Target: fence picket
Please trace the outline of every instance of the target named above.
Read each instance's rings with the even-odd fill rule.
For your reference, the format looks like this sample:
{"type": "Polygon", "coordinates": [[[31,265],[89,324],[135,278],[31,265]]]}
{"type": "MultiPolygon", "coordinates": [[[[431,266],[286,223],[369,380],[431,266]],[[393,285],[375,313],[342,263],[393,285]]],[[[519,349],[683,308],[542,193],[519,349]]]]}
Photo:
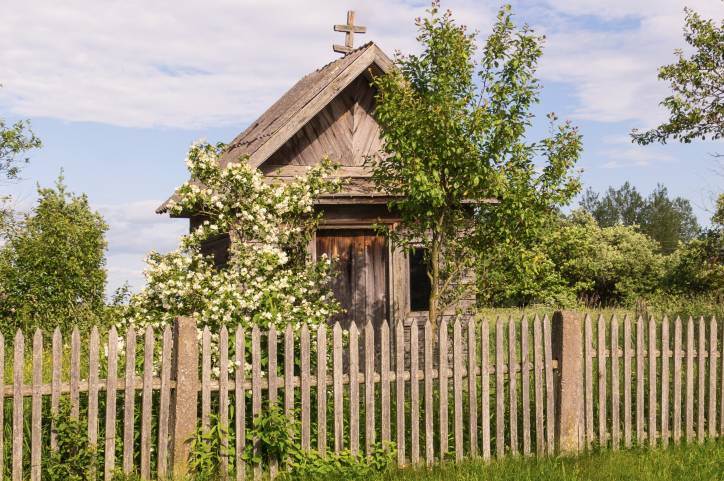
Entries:
{"type": "Polygon", "coordinates": [[[355,322],[350,325],[349,334],[349,410],[350,416],[349,423],[350,443],[349,448],[351,453],[356,456],[359,451],[359,356],[359,333],[355,322]]]}
{"type": "Polygon", "coordinates": [[[301,446],[303,450],[310,450],[311,446],[311,435],[310,430],[311,420],[310,397],[310,336],[308,325],[306,323],[302,325],[300,336],[300,364],[301,370],[300,374],[301,406],[301,446]]]}
{"type": "Polygon", "coordinates": [[[631,387],[632,369],[631,362],[632,364],[631,334],[632,334],[630,317],[627,314],[624,318],[624,335],[623,339],[624,347],[624,433],[624,444],[627,449],[632,446],[632,398],[631,387]]]}
{"type": "Polygon", "coordinates": [[[517,422],[518,415],[517,410],[517,397],[516,374],[517,356],[516,329],[515,322],[512,318],[508,318],[508,367],[509,389],[509,425],[510,447],[512,454],[517,454],[518,450],[518,446],[517,431],[518,431],[517,422]]]}
{"type": "Polygon", "coordinates": [[[678,444],[681,438],[681,434],[682,420],[681,415],[682,393],[681,368],[682,354],[681,350],[682,336],[682,322],[678,315],[675,321],[674,336],[674,342],[673,365],[674,366],[673,381],[673,440],[675,444],[678,444]]]}
{"type": "Polygon", "coordinates": [[[144,335],[144,353],[143,376],[142,403],[141,428],[141,444],[140,448],[141,452],[140,473],[142,479],[150,479],[151,466],[150,461],[152,400],[153,362],[155,342],[154,333],[152,328],[149,324],[146,329],[144,335]]]}
{"type": "Polygon", "coordinates": [[[482,424],[481,429],[482,445],[481,450],[483,459],[487,460],[491,457],[490,440],[490,372],[489,349],[489,321],[484,318],[481,323],[480,335],[481,361],[481,422],[482,424]]]}
{"type": "Polygon", "coordinates": [[[129,327],[126,338],[125,373],[124,407],[123,462],[123,470],[125,474],[129,474],[133,472],[133,452],[134,430],[135,390],[135,361],[136,333],[134,327],[129,327]]]}
{"type": "Polygon", "coordinates": [[[23,408],[23,395],[22,391],[24,380],[24,338],[20,329],[18,329],[15,337],[13,353],[14,358],[13,365],[13,423],[12,468],[12,477],[13,481],[22,481],[23,477],[23,468],[22,464],[23,456],[23,421],[24,417],[23,408]]]}
{"type": "Polygon", "coordinates": [[[57,435],[55,419],[59,411],[60,390],[62,363],[62,335],[58,326],[53,332],[52,345],[52,368],[51,391],[51,431],[50,440],[51,450],[57,449],[57,435]]]}
{"type": "Polygon", "coordinates": [[[661,427],[661,442],[664,447],[668,446],[669,440],[669,359],[671,353],[669,339],[669,332],[670,324],[668,318],[664,315],[661,328],[661,384],[661,417],[660,421],[661,427]]]}
{"type": "Polygon", "coordinates": [[[171,326],[165,326],[163,333],[160,374],[159,412],[158,431],[158,448],[157,469],[158,477],[163,478],[168,477],[168,461],[170,402],[170,397],[171,357],[173,348],[171,326]]]}
{"type": "Polygon", "coordinates": [[[448,439],[448,341],[447,322],[444,318],[440,323],[439,327],[438,352],[439,357],[438,361],[439,405],[439,420],[440,460],[444,460],[449,450],[448,439]]]}
{"type": "Polygon", "coordinates": [[[419,363],[419,350],[418,329],[417,320],[413,320],[410,326],[410,432],[411,444],[410,449],[411,461],[412,465],[419,464],[420,459],[419,440],[419,412],[420,408],[419,391],[418,371],[419,363]]]}
{"type": "Polygon", "coordinates": [[[529,332],[527,316],[523,316],[521,320],[521,367],[522,421],[522,435],[523,454],[527,456],[531,454],[530,411],[530,367],[529,344],[529,332]]]}
{"type": "Polygon", "coordinates": [[[106,387],[106,405],[104,465],[104,480],[109,481],[112,479],[115,466],[115,445],[116,429],[117,361],[118,337],[115,326],[112,326],[108,336],[107,374],[106,387]]]}
{"type": "Polygon", "coordinates": [[[425,323],[424,328],[424,379],[425,439],[425,453],[426,463],[429,467],[434,461],[433,406],[433,384],[432,380],[433,374],[433,350],[432,325],[428,319],[425,323]]]}
{"type": "Polygon", "coordinates": [[[381,366],[381,385],[380,389],[381,393],[381,437],[383,444],[391,441],[391,431],[390,426],[391,422],[390,399],[390,335],[388,322],[385,320],[382,324],[380,332],[381,345],[380,354],[381,358],[380,362],[381,366]]]}
{"type": "Polygon", "coordinates": [[[478,453],[478,443],[477,434],[478,430],[477,411],[477,379],[476,370],[477,366],[476,357],[476,325],[475,320],[472,316],[468,322],[467,332],[468,336],[467,355],[468,403],[468,409],[469,413],[468,420],[468,431],[470,450],[470,455],[475,457],[478,453]]]}
{"type": "Polygon", "coordinates": [[[553,367],[551,323],[549,317],[545,315],[543,321],[544,353],[546,388],[546,422],[547,444],[547,451],[549,455],[553,455],[555,450],[555,409],[553,367]]]}
{"type": "MultiPolygon", "coordinates": [[[[236,434],[235,439],[235,454],[236,476],[237,481],[241,481],[245,479],[246,475],[246,465],[243,457],[246,437],[245,430],[246,407],[244,387],[246,366],[245,345],[245,333],[242,327],[238,325],[235,334],[235,361],[236,365],[235,376],[235,430],[236,434]]],[[[302,329],[302,336],[307,332],[307,340],[308,338],[308,331],[305,332],[306,326],[305,324],[302,329]]],[[[302,413],[303,424],[305,419],[302,413]]],[[[307,368],[308,366],[308,353],[307,355],[307,368]]],[[[302,357],[302,364],[304,361],[304,357],[302,357]]],[[[301,431],[304,433],[304,426],[301,431]]],[[[304,443],[304,437],[301,442],[304,443]]],[[[303,381],[301,386],[304,387],[303,381]]]]}
{"type": "Polygon", "coordinates": [[[338,321],[333,325],[333,350],[332,354],[333,360],[333,397],[334,401],[333,410],[334,451],[338,454],[343,448],[343,413],[344,409],[343,400],[343,393],[342,377],[343,373],[342,356],[343,345],[342,336],[342,330],[338,321]]]}
{"type": "Polygon", "coordinates": [[[320,323],[317,330],[317,435],[317,449],[320,455],[324,456],[326,454],[327,436],[327,421],[326,417],[327,411],[327,344],[326,326],[320,323]]]}
{"type": "Polygon", "coordinates": [[[396,385],[396,425],[397,457],[398,465],[401,466],[405,464],[405,392],[404,375],[405,349],[403,325],[402,321],[398,320],[395,326],[395,363],[396,385]]]}
{"type": "Polygon", "coordinates": [[[375,369],[374,330],[371,320],[368,320],[364,330],[364,338],[365,388],[365,453],[371,456],[372,448],[375,442],[375,385],[374,381],[375,369]]]}
{"type": "MultiPolygon", "coordinates": [[[[99,371],[99,334],[98,329],[94,326],[90,332],[88,378],[89,382],[88,387],[88,437],[89,445],[93,446],[97,446],[98,440],[98,413],[99,371]]],[[[95,471],[93,471],[91,477],[95,480],[95,471]]]]}
{"type": "Polygon", "coordinates": [[[584,335],[585,391],[585,415],[586,445],[589,450],[593,442],[594,435],[593,414],[593,358],[592,335],[592,322],[590,316],[586,315],[584,322],[584,335]]]}
{"type": "Polygon", "coordinates": [[[40,481],[41,477],[42,455],[41,437],[42,431],[42,398],[41,391],[43,371],[43,344],[42,333],[40,329],[36,329],[33,339],[32,382],[32,391],[31,448],[31,481],[40,481]]]}
{"type": "Polygon", "coordinates": [[[543,374],[542,331],[540,318],[536,315],[534,319],[534,365],[535,371],[534,376],[536,432],[536,455],[541,456],[545,455],[544,417],[543,374]]]}
{"type": "Polygon", "coordinates": [[[284,352],[284,387],[285,409],[285,414],[288,419],[292,421],[294,414],[294,333],[291,324],[288,324],[285,329],[284,352]]]}
{"type": "MultiPolygon", "coordinates": [[[[267,397],[270,406],[276,404],[278,396],[277,363],[277,331],[272,324],[269,328],[267,338],[267,356],[268,360],[267,367],[267,397]]],[[[278,468],[278,460],[274,458],[268,460],[269,464],[269,478],[273,480],[276,476],[278,468]]]]}
{"type": "Polygon", "coordinates": [[[71,336],[71,355],[70,378],[70,393],[71,415],[72,419],[79,419],[79,413],[80,403],[79,396],[80,374],[80,335],[77,327],[73,329],[71,336]]]}
{"type": "Polygon", "coordinates": [[[495,353],[496,397],[496,455],[501,458],[504,454],[505,446],[505,401],[504,378],[504,364],[505,360],[504,347],[504,328],[502,319],[499,316],[496,320],[495,353]]]}
{"type": "Polygon", "coordinates": [[[656,446],[657,432],[657,424],[656,420],[657,410],[657,357],[656,353],[657,349],[657,333],[656,322],[654,318],[650,316],[648,324],[648,335],[649,345],[648,352],[649,356],[648,377],[648,388],[649,392],[648,407],[648,440],[650,446],[656,446]]]}
{"type": "Polygon", "coordinates": [[[640,315],[637,320],[636,351],[636,428],[637,442],[641,445],[645,439],[644,422],[644,371],[644,319],[640,315]]]}
{"type": "MultiPolygon", "coordinates": [[[[713,316],[710,321],[710,335],[708,356],[709,374],[709,393],[708,430],[710,438],[715,438],[717,434],[717,413],[716,409],[717,385],[717,324],[716,320],[713,316]]],[[[720,414],[724,417],[724,411],[720,414]]]]}
{"type": "Polygon", "coordinates": [[[690,316],[687,322],[686,367],[686,440],[691,441],[694,436],[694,324],[693,320],[690,316]]]}
{"type": "MultiPolygon", "coordinates": [[[[5,473],[4,452],[5,454],[5,440],[4,436],[5,432],[5,425],[4,421],[5,417],[5,408],[4,410],[5,401],[4,394],[0,403],[0,453],[4,454],[0,456],[0,473],[5,473]]],[[[0,372],[3,375],[0,375],[0,393],[5,393],[5,337],[0,333],[0,372]]]]}
{"type": "Polygon", "coordinates": [[[462,459],[463,455],[463,408],[462,404],[463,396],[463,375],[462,346],[462,337],[460,321],[458,317],[453,324],[453,373],[454,387],[454,434],[455,456],[456,460],[462,459]]]}
{"type": "MultiPolygon", "coordinates": [[[[261,406],[262,402],[261,397],[261,333],[258,325],[252,326],[251,339],[252,373],[252,423],[261,413],[261,406]]],[[[253,475],[255,480],[261,478],[262,474],[261,463],[255,463],[253,467],[253,475]]],[[[261,447],[259,437],[253,438],[253,449],[255,457],[259,456],[261,447]]]]}
{"type": "Polygon", "coordinates": [[[697,360],[698,365],[697,372],[698,377],[697,398],[697,438],[700,443],[704,442],[705,434],[705,386],[706,362],[705,358],[706,352],[706,332],[704,318],[700,317],[698,325],[698,337],[697,360]]]}
{"type": "Polygon", "coordinates": [[[229,374],[229,368],[228,331],[226,326],[222,326],[219,335],[219,425],[224,428],[220,434],[220,443],[222,453],[220,459],[220,478],[225,481],[228,477],[228,470],[229,460],[228,456],[229,448],[229,435],[228,431],[229,419],[229,388],[228,384],[229,374]]]}
{"type": "MultiPolygon", "coordinates": [[[[724,437],[724,331],[722,334],[722,341],[721,346],[719,350],[720,368],[720,397],[719,395],[720,402],[720,406],[719,410],[720,414],[719,433],[719,437],[724,437]]],[[[4,372],[1,369],[0,372],[4,372]]]]}
{"type": "Polygon", "coordinates": [[[619,365],[619,329],[618,320],[614,313],[611,320],[610,330],[611,360],[611,442],[613,450],[618,450],[620,445],[620,410],[619,387],[620,380],[619,365]]]}
{"type": "Polygon", "coordinates": [[[606,324],[603,315],[599,314],[597,329],[597,347],[598,375],[598,440],[600,446],[606,446],[608,438],[607,431],[607,376],[606,353],[607,348],[606,343],[606,324]]]}
{"type": "Polygon", "coordinates": [[[209,327],[205,326],[202,332],[202,353],[201,376],[201,386],[202,390],[201,397],[201,426],[204,431],[208,431],[210,426],[211,393],[210,389],[211,377],[211,335],[209,327]]]}

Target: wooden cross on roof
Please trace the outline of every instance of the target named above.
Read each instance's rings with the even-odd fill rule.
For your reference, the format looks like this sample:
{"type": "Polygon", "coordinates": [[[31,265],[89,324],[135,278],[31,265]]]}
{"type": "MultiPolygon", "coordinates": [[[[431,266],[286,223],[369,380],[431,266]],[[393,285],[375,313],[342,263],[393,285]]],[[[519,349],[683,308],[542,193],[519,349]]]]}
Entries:
{"type": "Polygon", "coordinates": [[[355,15],[355,11],[347,11],[347,24],[341,25],[334,25],[334,31],[339,32],[345,32],[345,46],[334,44],[333,47],[333,51],[339,53],[346,54],[351,52],[354,48],[354,34],[357,33],[362,34],[366,33],[366,27],[354,25],[355,15]]]}

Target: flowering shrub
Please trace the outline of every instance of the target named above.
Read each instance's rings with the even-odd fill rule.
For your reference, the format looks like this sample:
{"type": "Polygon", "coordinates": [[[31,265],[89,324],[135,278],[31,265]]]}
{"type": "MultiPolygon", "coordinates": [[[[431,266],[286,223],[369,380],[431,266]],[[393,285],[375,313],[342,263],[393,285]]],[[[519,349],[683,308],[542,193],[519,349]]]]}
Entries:
{"type": "Polygon", "coordinates": [[[340,182],[327,178],[335,167],[326,160],[306,175],[288,182],[269,183],[261,172],[247,165],[244,158],[220,168],[219,157],[225,146],[201,143],[192,145],[187,158],[187,165],[192,180],[180,187],[169,207],[171,214],[192,214],[202,219],[199,226],[183,237],[177,250],[167,254],[152,253],[147,257],[146,287],[130,299],[129,315],[136,324],[160,326],[172,322],[177,315],[194,316],[200,326],[218,327],[223,324],[258,325],[263,328],[273,325],[281,327],[289,322],[298,327],[303,321],[313,325],[324,322],[340,309],[329,288],[331,261],[325,257],[313,262],[306,251],[320,217],[313,209],[314,199],[322,193],[337,191],[340,182]],[[216,266],[213,256],[204,254],[202,244],[227,233],[230,239],[229,262],[223,267],[216,266]]]}

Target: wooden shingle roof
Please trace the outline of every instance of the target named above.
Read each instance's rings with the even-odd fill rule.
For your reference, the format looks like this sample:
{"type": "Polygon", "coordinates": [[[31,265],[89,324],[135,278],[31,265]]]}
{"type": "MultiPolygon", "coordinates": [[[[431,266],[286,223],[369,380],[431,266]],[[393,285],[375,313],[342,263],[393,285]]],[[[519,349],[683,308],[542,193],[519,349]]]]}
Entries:
{"type": "MultiPolygon", "coordinates": [[[[314,71],[301,79],[255,121],[232,141],[220,160],[221,167],[244,156],[248,156],[248,164],[255,168],[262,164],[342,91],[346,87],[361,75],[370,70],[375,74],[388,72],[393,66],[392,61],[376,44],[369,42],[338,59],[314,71]]],[[[173,196],[156,209],[157,213],[165,213],[173,196]]]]}

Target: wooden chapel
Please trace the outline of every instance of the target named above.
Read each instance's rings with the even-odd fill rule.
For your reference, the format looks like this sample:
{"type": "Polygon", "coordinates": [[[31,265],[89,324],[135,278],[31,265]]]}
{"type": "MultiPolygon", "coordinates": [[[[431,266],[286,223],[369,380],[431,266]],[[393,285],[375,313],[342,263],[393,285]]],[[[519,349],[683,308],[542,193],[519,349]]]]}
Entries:
{"type": "MultiPolygon", "coordinates": [[[[313,257],[324,253],[337,260],[335,280],[332,287],[345,312],[336,318],[346,330],[353,321],[361,328],[370,319],[376,327],[384,320],[407,320],[410,316],[426,314],[429,283],[421,255],[408,256],[396,249],[374,231],[373,224],[384,223],[394,226],[400,219],[386,206],[390,198],[374,188],[369,167],[365,165],[367,157],[377,155],[381,148],[380,128],[373,116],[375,105],[375,89],[371,84],[372,79],[394,68],[391,60],[378,46],[371,42],[355,49],[352,44],[353,33],[364,33],[364,27],[354,26],[354,12],[348,12],[348,24],[335,26],[335,30],[346,32],[345,46],[334,45],[334,50],[345,55],[302,78],[232,142],[221,159],[221,166],[247,155],[250,166],[261,170],[272,181],[297,176],[326,157],[340,165],[335,174],[347,179],[341,192],[319,198],[316,205],[324,216],[310,249],[313,257]]],[[[222,263],[228,251],[229,240],[227,236],[209,243],[208,248],[222,263]]],[[[190,229],[194,228],[202,220],[190,215],[190,229]]],[[[167,202],[157,208],[157,213],[167,213],[167,202]]]]}

